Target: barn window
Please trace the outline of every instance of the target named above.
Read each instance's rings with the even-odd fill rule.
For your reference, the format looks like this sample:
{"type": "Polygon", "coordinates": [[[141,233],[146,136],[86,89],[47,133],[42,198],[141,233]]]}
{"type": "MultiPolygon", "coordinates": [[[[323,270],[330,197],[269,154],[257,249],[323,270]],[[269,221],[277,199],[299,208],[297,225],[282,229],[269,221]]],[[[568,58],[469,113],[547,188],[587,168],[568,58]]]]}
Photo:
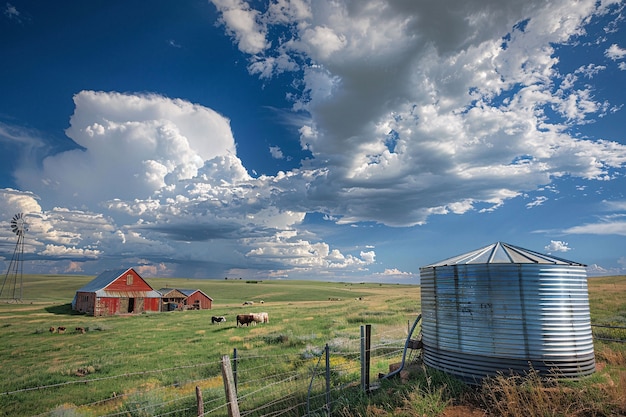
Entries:
{"type": "Polygon", "coordinates": [[[128,285],[132,285],[133,283],[133,276],[132,274],[128,274],[126,277],[126,284],[128,285]]]}

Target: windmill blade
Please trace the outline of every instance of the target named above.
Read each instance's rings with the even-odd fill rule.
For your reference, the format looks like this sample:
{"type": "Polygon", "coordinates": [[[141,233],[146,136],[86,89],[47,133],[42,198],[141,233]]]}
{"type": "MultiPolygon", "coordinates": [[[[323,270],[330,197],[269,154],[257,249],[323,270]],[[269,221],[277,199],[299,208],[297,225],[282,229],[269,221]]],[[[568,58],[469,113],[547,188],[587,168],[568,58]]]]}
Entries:
{"type": "Polygon", "coordinates": [[[23,213],[18,213],[13,216],[13,217],[10,223],[12,232],[19,236],[24,234],[24,233],[26,229],[26,224],[24,218],[23,213]]]}

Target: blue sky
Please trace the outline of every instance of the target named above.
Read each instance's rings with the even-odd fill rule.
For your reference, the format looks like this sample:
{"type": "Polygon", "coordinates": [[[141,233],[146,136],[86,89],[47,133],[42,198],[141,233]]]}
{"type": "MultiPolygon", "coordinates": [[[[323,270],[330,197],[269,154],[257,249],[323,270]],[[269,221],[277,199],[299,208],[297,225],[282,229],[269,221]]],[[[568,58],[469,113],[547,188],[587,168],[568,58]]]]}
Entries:
{"type": "Polygon", "coordinates": [[[499,241],[587,264],[589,275],[626,274],[626,148],[625,127],[626,42],[623,1],[460,1],[441,2],[293,0],[245,1],[238,0],[122,1],[65,2],[15,1],[0,3],[0,223],[0,255],[6,271],[17,240],[8,223],[17,212],[27,214],[24,272],[97,274],[108,268],[134,267],[146,276],[276,279],[282,278],[418,283],[419,267],[499,241]]]}

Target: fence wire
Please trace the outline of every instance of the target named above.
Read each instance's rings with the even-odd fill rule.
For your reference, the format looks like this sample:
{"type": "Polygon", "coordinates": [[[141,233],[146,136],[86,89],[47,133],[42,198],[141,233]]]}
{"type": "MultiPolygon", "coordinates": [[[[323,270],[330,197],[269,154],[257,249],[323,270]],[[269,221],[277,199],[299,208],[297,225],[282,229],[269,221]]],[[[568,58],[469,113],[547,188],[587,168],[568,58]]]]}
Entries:
{"type": "MultiPolygon", "coordinates": [[[[246,352],[230,360],[237,363],[237,398],[242,417],[304,416],[308,412],[310,416],[325,416],[334,408],[341,406],[343,393],[346,387],[358,387],[361,370],[360,347],[363,340],[359,337],[350,339],[348,343],[328,344],[330,382],[326,376],[326,368],[323,363],[324,348],[320,346],[307,346],[306,352],[285,354],[263,355],[246,352]]],[[[112,376],[31,387],[0,393],[0,398],[42,390],[54,390],[70,384],[94,384],[118,378],[133,378],[162,373],[170,373],[192,368],[202,367],[213,372],[205,378],[183,380],[174,384],[119,394],[114,397],[75,406],[74,410],[104,407],[110,411],[101,417],[130,416],[134,415],[149,416],[197,416],[196,393],[175,392],[182,386],[201,386],[204,412],[203,416],[228,416],[227,403],[224,393],[223,382],[216,386],[214,382],[223,378],[218,371],[220,360],[204,363],[129,373],[112,376]],[[203,385],[212,385],[203,389],[203,385]]],[[[402,334],[396,332],[373,333],[370,351],[370,361],[392,364],[402,357],[408,330],[402,334]]],[[[626,343],[626,326],[592,325],[594,341],[626,343]]],[[[53,415],[53,410],[40,415],[41,417],[53,415]]]]}

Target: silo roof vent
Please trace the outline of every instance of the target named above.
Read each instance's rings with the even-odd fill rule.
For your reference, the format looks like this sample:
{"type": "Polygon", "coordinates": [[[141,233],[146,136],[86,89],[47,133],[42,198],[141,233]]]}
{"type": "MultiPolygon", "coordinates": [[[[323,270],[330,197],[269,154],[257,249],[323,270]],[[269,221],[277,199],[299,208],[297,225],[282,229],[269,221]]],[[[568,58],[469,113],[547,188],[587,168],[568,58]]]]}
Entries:
{"type": "Polygon", "coordinates": [[[556,257],[551,255],[543,254],[516,246],[502,242],[497,242],[461,255],[455,256],[427,266],[424,268],[463,264],[500,264],[504,263],[525,264],[541,264],[564,265],[581,266],[585,267],[586,265],[556,257]]]}

